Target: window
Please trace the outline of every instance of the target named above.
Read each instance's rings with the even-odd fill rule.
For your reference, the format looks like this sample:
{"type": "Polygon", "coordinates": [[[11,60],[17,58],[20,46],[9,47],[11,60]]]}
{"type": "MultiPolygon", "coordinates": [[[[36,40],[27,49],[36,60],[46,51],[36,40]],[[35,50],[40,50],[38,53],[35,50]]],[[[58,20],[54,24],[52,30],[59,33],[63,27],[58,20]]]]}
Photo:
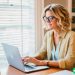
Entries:
{"type": "Polygon", "coordinates": [[[21,56],[32,55],[35,53],[35,0],[0,0],[0,60],[5,58],[5,54],[3,50],[3,48],[1,44],[1,43],[5,43],[16,46],[18,47],[20,52],[21,56]],[[31,52],[32,50],[32,54],[31,52]]]}

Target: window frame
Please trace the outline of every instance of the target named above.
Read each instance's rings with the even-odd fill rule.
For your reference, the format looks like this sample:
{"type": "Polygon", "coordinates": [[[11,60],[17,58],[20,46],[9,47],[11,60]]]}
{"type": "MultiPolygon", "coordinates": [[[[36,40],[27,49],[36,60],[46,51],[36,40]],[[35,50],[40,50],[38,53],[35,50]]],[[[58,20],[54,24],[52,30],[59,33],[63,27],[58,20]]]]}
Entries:
{"type": "Polygon", "coordinates": [[[42,12],[44,7],[44,0],[35,0],[35,4],[36,2],[35,7],[35,32],[36,30],[35,39],[35,47],[37,49],[35,49],[37,53],[38,49],[39,51],[42,43],[42,42],[44,34],[44,30],[42,29],[42,25],[43,23],[41,17],[42,12]]]}

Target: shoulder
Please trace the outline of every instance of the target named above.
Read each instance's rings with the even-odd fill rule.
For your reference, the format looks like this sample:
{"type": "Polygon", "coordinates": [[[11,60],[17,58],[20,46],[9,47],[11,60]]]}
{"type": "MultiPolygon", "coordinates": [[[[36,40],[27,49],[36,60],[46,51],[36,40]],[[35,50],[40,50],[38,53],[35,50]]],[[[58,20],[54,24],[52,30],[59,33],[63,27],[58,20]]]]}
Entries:
{"type": "Polygon", "coordinates": [[[75,32],[74,31],[70,31],[69,30],[68,35],[70,35],[70,37],[74,37],[75,36],[75,32]]]}
{"type": "Polygon", "coordinates": [[[68,38],[69,36],[71,40],[75,40],[75,32],[73,31],[69,31],[68,34],[68,38]]]}

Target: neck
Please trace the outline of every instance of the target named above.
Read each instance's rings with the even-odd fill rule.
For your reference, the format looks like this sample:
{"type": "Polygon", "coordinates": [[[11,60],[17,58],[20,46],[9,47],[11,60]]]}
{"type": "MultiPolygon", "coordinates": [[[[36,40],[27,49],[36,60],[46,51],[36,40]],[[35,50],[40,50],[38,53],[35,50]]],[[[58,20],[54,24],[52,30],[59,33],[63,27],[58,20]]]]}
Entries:
{"type": "Polygon", "coordinates": [[[59,28],[57,29],[52,30],[54,31],[54,34],[59,35],[61,33],[61,29],[59,28]]]}

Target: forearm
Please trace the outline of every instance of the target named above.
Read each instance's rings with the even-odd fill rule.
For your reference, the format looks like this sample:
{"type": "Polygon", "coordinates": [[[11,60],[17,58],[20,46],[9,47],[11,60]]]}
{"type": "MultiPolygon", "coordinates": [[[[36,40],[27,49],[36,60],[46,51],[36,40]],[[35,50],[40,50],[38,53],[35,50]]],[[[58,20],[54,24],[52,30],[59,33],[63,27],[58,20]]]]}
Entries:
{"type": "Polygon", "coordinates": [[[50,66],[55,67],[59,67],[59,65],[58,61],[48,61],[47,65],[50,66]]]}
{"type": "Polygon", "coordinates": [[[41,52],[34,57],[35,58],[39,60],[43,60],[47,57],[47,53],[48,52],[44,51],[42,52],[41,52]]]}
{"type": "Polygon", "coordinates": [[[37,59],[39,60],[42,60],[41,56],[39,55],[37,56],[33,57],[37,59]]]}
{"type": "Polygon", "coordinates": [[[54,67],[59,67],[59,65],[58,61],[53,61],[45,60],[41,60],[40,63],[40,65],[42,65],[54,67]]]}

